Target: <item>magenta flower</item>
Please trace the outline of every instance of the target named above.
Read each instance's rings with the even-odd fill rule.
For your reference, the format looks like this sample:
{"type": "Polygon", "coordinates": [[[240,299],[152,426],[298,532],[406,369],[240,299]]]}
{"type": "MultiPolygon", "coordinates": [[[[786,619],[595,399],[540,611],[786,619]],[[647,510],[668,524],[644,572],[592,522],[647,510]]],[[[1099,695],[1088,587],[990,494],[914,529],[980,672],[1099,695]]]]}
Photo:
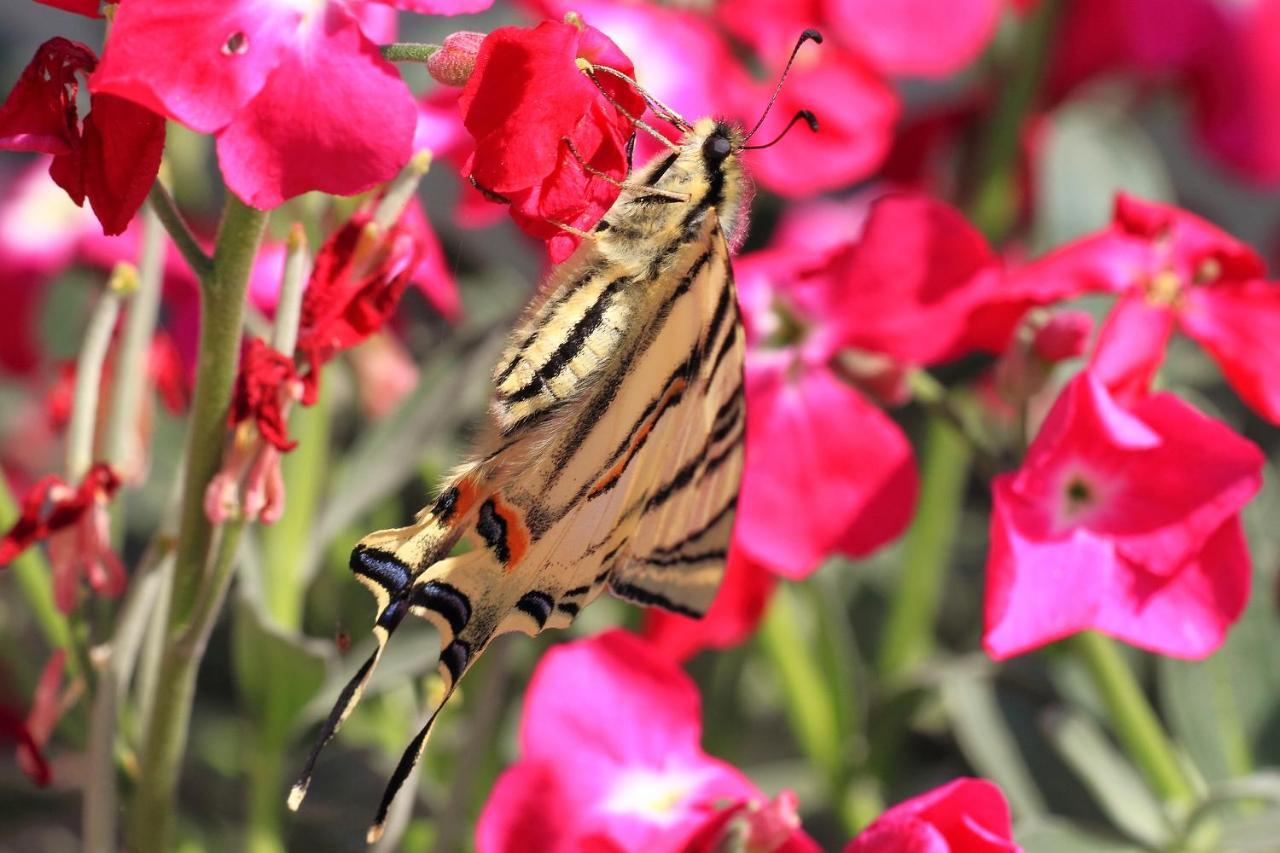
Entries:
{"type": "Polygon", "coordinates": [[[1102,332],[1094,360],[1099,375],[1113,391],[1144,393],[1162,361],[1167,340],[1175,325],[1206,348],[1222,370],[1227,381],[1248,405],[1273,423],[1280,423],[1280,378],[1272,367],[1280,361],[1280,287],[1264,280],[1264,262],[1251,248],[1196,216],[1171,206],[1144,201],[1121,194],[1117,197],[1113,222],[1106,228],[1071,243],[1011,274],[1015,290],[1027,281],[1037,287],[1063,292],[1110,291],[1122,296],[1102,332]]]}
{"type": "Polygon", "coordinates": [[[844,853],[905,853],[909,851],[927,851],[931,853],[1015,853],[1022,849],[1013,842],[1009,807],[1001,791],[995,784],[983,779],[961,778],[905,801],[889,809],[844,847],[844,853]]]}
{"type": "Polygon", "coordinates": [[[807,841],[786,801],[772,805],[738,769],[701,751],[700,699],[692,679],[629,633],[613,631],[553,648],[540,661],[526,693],[520,728],[520,759],[501,775],[478,820],[476,845],[480,853],[518,851],[634,850],[665,851],[716,849],[735,818],[743,817],[749,833],[747,850],[753,840],[768,841],[770,850],[789,843],[807,841]],[[708,838],[710,823],[723,828],[719,838],[708,838]],[[763,811],[764,819],[750,819],[763,811]]]}
{"type": "Polygon", "coordinates": [[[1260,487],[1263,455],[1252,443],[1168,393],[1141,398],[1127,410],[1118,405],[1097,378],[1084,371],[1067,386],[1048,415],[1019,470],[996,478],[987,570],[985,648],[994,658],[1005,659],[1085,629],[1097,630],[1153,652],[1196,659],[1214,652],[1245,605],[1250,582],[1250,562],[1238,511],[1260,487]]]}
{"type": "MultiPolygon", "coordinates": [[[[219,162],[228,187],[246,202],[264,210],[311,189],[348,196],[390,179],[409,160],[416,110],[409,88],[361,28],[359,0],[328,0],[307,4],[230,0],[220,3],[174,0],[164,3],[125,3],[118,10],[100,67],[89,82],[92,91],[113,93],[148,107],[199,132],[216,134],[219,162]]],[[[401,0],[393,5],[413,11],[460,13],[486,8],[492,0],[401,0]]]]}

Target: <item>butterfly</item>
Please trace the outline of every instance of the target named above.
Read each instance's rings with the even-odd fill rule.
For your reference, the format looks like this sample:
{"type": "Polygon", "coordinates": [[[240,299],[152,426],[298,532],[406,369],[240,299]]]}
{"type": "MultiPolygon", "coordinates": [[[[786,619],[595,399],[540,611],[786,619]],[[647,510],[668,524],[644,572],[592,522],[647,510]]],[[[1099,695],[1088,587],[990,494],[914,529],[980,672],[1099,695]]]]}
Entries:
{"type": "MultiPolygon", "coordinates": [[[[498,635],[568,627],[581,610],[606,590],[626,600],[698,618],[710,607],[724,570],[744,459],[745,400],[743,387],[744,339],[729,256],[746,228],[742,150],[764,119],[750,132],[708,117],[690,124],[637,86],[655,112],[683,132],[677,144],[635,119],[668,148],[630,176],[613,205],[570,258],[557,267],[514,330],[493,374],[494,390],[486,419],[469,460],[454,470],[437,497],[409,526],[370,533],[355,545],[349,567],[376,599],[375,650],[343,689],[288,799],[295,811],[305,796],[317,757],[355,707],[393,632],[409,614],[429,620],[440,633],[439,673],[444,683],[443,697],[404,753],[385,790],[367,840],[380,838],[391,802],[420,758],[436,718],[469,669],[498,635]],[[463,539],[472,549],[452,554],[463,539]]],[[[806,31],[795,46],[822,38],[814,31],[806,31]]],[[[813,115],[802,110],[787,127],[803,117],[816,130],[813,115]]],[[[618,73],[595,65],[587,73],[618,73]]]]}

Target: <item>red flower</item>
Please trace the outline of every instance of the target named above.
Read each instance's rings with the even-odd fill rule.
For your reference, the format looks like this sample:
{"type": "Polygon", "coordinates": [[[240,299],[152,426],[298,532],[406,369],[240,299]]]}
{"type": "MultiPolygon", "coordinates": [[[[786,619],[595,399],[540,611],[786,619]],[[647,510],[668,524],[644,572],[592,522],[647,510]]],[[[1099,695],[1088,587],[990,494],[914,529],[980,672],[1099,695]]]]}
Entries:
{"type": "Polygon", "coordinates": [[[778,819],[747,820],[747,828],[763,834],[769,843],[806,838],[784,807],[768,806],[755,786],[733,766],[705,754],[700,747],[700,700],[692,679],[634,637],[618,630],[556,647],[541,659],[526,693],[520,728],[520,759],[500,776],[481,814],[476,831],[479,853],[512,851],[628,850],[665,851],[717,849],[731,820],[760,812],[778,819]]]}
{"type": "MultiPolygon", "coordinates": [[[[165,3],[123,3],[117,12],[101,66],[89,83],[95,92],[110,92],[147,106],[199,132],[216,134],[219,162],[229,189],[248,203],[265,210],[308,190],[351,196],[389,179],[409,160],[415,113],[412,95],[394,66],[382,58],[357,19],[358,4],[337,0],[308,4],[263,4],[247,0],[210,3],[199,0],[171,0],[165,3]]],[[[487,0],[434,3],[406,0],[392,5],[415,10],[473,11],[488,5],[487,0]]]]}
{"type": "Polygon", "coordinates": [[[1000,0],[915,0],[886,3],[879,0],[825,0],[823,4],[833,32],[845,42],[860,49],[876,67],[891,75],[943,77],[960,70],[978,57],[994,35],[1003,4],[1000,0]]]}
{"type": "Polygon", "coordinates": [[[752,635],[764,614],[778,579],[777,575],[745,556],[741,548],[733,548],[730,553],[724,577],[711,607],[699,620],[656,608],[647,608],[644,614],[644,637],[655,649],[672,660],[685,661],[703,650],[728,648],[738,645],[752,635]]]}
{"type": "Polygon", "coordinates": [[[466,126],[477,145],[463,172],[482,188],[511,200],[511,214],[523,230],[546,241],[554,263],[566,258],[577,244],[577,238],[552,224],[559,223],[587,231],[605,212],[620,192],[616,186],[589,173],[571,152],[575,150],[592,168],[620,180],[627,174],[626,145],[635,118],[645,110],[645,102],[632,86],[610,75],[598,74],[600,84],[623,109],[616,109],[576,62],[578,58],[634,75],[632,63],[608,38],[594,28],[546,21],[534,28],[502,27],[490,33],[481,46],[474,70],[459,101],[466,126]]]}
{"type": "Polygon", "coordinates": [[[844,847],[844,853],[897,853],[901,851],[954,851],[958,853],[1013,853],[1022,849],[1013,842],[1009,807],[1000,789],[989,781],[973,778],[961,778],[891,807],[844,847]]]}
{"type": "Polygon", "coordinates": [[[310,368],[304,376],[304,404],[309,405],[315,401],[321,367],[340,352],[357,344],[379,329],[395,309],[422,257],[420,243],[406,226],[396,225],[384,230],[377,225],[367,213],[358,213],[328,239],[319,252],[303,299],[297,349],[310,368]]]}
{"type": "Polygon", "coordinates": [[[63,612],[70,612],[74,606],[77,580],[82,573],[97,592],[112,597],[118,596],[123,590],[126,580],[123,565],[110,548],[109,523],[106,506],[120,486],[120,480],[108,465],[97,462],[74,490],[59,478],[51,475],[40,480],[24,498],[20,517],[0,541],[0,566],[6,565],[37,541],[46,540],[54,579],[55,602],[63,612]]]}
{"type": "Polygon", "coordinates": [[[232,427],[253,420],[259,433],[269,443],[284,453],[291,450],[298,444],[288,438],[284,409],[287,401],[295,397],[298,380],[292,359],[277,351],[261,339],[255,337],[250,339],[242,357],[228,419],[232,427]]]}
{"type": "Polygon", "coordinates": [[[1175,324],[1206,348],[1240,397],[1266,419],[1280,424],[1280,379],[1271,367],[1280,361],[1280,288],[1263,280],[1264,263],[1251,248],[1200,218],[1172,206],[1148,202],[1120,194],[1111,226],[1067,245],[1014,273],[1014,279],[1061,291],[1112,291],[1122,296],[1101,335],[1094,361],[1100,376],[1112,390],[1143,394],[1163,359],[1165,344],[1175,324]]]}
{"type": "Polygon", "coordinates": [[[107,235],[123,232],[154,182],[164,146],[164,120],[149,110],[109,94],[94,93],[82,125],[76,111],[77,73],[90,74],[98,60],[88,46],[59,37],[42,44],[0,110],[0,148],[40,152],[54,155],[49,174],[79,206],[88,198],[107,235]]]}
{"type": "Polygon", "coordinates": [[[24,719],[19,711],[0,705],[0,737],[6,737],[16,742],[19,765],[32,781],[43,788],[51,781],[51,770],[42,751],[63,711],[63,702],[59,691],[65,666],[66,652],[60,649],[53,653],[40,675],[29,711],[24,719]]]}
{"type": "Polygon", "coordinates": [[[94,18],[100,17],[100,0],[35,0],[39,3],[66,11],[94,18]]]}
{"type": "Polygon", "coordinates": [[[1217,648],[1246,603],[1251,566],[1238,513],[1260,486],[1263,456],[1250,442],[1171,395],[1159,394],[1137,400],[1129,410],[1120,408],[1096,378],[1085,371],[1067,386],[1044,422],[1019,471],[997,477],[987,570],[985,648],[1000,660],[1085,629],[1095,629],[1154,652],[1181,657],[1202,658],[1217,648]]]}

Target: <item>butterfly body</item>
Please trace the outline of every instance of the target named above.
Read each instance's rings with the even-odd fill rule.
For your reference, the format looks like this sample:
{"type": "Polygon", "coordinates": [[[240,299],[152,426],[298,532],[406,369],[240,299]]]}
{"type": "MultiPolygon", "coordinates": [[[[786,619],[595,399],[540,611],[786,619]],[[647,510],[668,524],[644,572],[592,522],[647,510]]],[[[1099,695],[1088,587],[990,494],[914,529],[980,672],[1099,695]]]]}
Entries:
{"type": "MultiPolygon", "coordinates": [[[[574,255],[554,272],[517,326],[494,371],[494,395],[471,459],[454,471],[435,501],[409,526],[370,533],[354,549],[350,567],[376,598],[378,648],[339,700],[320,741],[327,742],[354,706],[390,635],[407,613],[429,619],[441,633],[440,671],[448,695],[490,641],[501,633],[565,627],[606,588],[623,598],[697,616],[709,607],[723,571],[741,470],[745,416],[742,386],[743,337],[730,264],[730,246],[742,227],[741,133],[722,123],[704,118],[687,132],[676,150],[661,154],[631,177],[630,184],[574,255]],[[450,556],[463,538],[472,550],[450,556]]],[[[408,749],[392,779],[370,837],[376,837],[389,802],[425,745],[430,722],[408,749]]],[[[315,754],[290,800],[300,803],[315,754]]]]}

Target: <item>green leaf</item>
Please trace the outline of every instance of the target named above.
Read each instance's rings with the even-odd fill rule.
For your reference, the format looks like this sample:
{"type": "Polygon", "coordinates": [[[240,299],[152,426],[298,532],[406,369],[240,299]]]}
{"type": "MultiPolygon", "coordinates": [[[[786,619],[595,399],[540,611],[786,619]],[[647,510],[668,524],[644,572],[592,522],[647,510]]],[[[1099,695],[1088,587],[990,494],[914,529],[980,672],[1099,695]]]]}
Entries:
{"type": "Polygon", "coordinates": [[[1167,840],[1171,829],[1160,806],[1136,770],[1114,746],[1097,723],[1085,714],[1065,709],[1056,709],[1045,714],[1041,721],[1047,736],[1064,762],[1068,764],[1093,796],[1094,800],[1115,825],[1131,837],[1148,845],[1157,846],[1167,840]]]}
{"type": "Polygon", "coordinates": [[[1043,797],[1010,729],[1001,713],[991,681],[972,672],[957,668],[943,677],[940,685],[943,701],[953,725],[955,737],[966,757],[978,773],[994,781],[1002,788],[1015,814],[1022,816],[1033,816],[1043,813],[1046,809],[1043,797]]]}
{"type": "Polygon", "coordinates": [[[232,638],[234,667],[244,706],[256,721],[259,734],[266,743],[284,744],[303,710],[324,686],[328,657],[322,643],[288,633],[270,623],[252,603],[242,596],[237,596],[232,638]]]}
{"type": "Polygon", "coordinates": [[[1032,853],[1141,853],[1143,848],[1125,841],[1100,834],[1063,819],[1053,818],[1038,818],[1015,824],[1013,836],[1023,849],[1032,853]]]}

